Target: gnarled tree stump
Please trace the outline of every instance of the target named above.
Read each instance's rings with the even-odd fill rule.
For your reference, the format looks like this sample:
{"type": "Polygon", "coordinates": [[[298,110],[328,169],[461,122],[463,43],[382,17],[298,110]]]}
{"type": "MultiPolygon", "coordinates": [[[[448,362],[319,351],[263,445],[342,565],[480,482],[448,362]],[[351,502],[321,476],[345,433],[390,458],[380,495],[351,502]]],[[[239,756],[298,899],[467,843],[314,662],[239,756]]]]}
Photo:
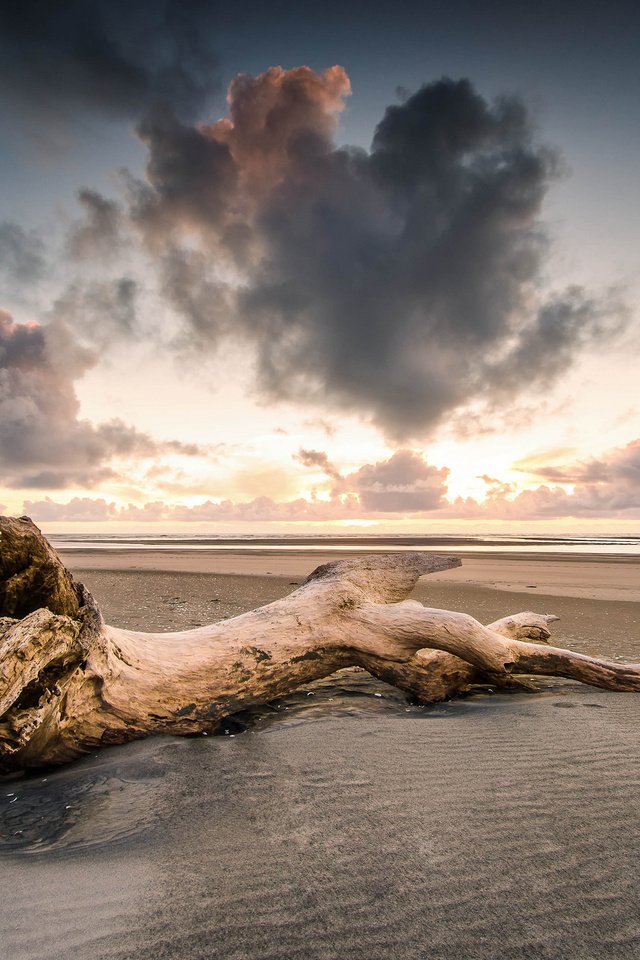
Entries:
{"type": "Polygon", "coordinates": [[[515,673],[562,676],[617,691],[640,691],[640,666],[611,663],[546,645],[553,616],[525,612],[485,626],[466,614],[428,608],[407,597],[421,575],[461,565],[456,557],[411,553],[343,560],[318,567],[297,590],[282,599],[232,619],[184,632],[146,633],[106,626],[91,595],[75,582],[36,526],[27,518],[0,518],[0,769],[6,771],[66,762],[102,744],[121,743],[155,733],[191,734],[213,730],[227,715],[282,695],[346,666],[359,666],[427,703],[460,695],[479,683],[529,688],[515,673]]]}

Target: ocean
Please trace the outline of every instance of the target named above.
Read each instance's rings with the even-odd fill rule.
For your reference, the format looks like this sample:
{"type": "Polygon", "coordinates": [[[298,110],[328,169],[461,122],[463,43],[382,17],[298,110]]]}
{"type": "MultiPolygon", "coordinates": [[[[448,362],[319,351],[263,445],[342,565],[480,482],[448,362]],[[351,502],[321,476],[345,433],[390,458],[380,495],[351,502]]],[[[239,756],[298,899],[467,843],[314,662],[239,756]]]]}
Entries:
{"type": "Polygon", "coordinates": [[[287,535],[271,536],[214,536],[207,534],[189,536],[168,534],[151,536],[142,534],[51,534],[47,537],[56,549],[64,551],[101,550],[136,551],[161,551],[258,552],[319,551],[360,552],[364,549],[370,552],[434,551],[452,551],[464,553],[557,553],[640,556],[640,535],[618,536],[600,536],[482,535],[474,536],[460,535],[420,536],[367,534],[338,536],[334,534],[310,536],[287,535]]]}

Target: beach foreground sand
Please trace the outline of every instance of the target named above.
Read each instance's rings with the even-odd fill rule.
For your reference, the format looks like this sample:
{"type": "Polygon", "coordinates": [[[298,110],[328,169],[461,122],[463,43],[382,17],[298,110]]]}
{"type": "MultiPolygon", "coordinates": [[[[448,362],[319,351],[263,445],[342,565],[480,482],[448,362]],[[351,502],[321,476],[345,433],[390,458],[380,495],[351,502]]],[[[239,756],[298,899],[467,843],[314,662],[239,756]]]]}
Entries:
{"type": "MultiPolygon", "coordinates": [[[[2,782],[2,897],[0,912],[4,949],[11,960],[43,960],[52,956],[80,960],[201,960],[405,960],[638,958],[640,950],[640,696],[608,693],[561,680],[540,680],[537,695],[481,695],[431,708],[409,703],[397,692],[360,671],[347,671],[227,724],[227,735],[189,739],[158,738],[104,750],[62,770],[2,782]]],[[[260,577],[203,571],[201,556],[139,570],[117,570],[122,561],[111,553],[100,567],[84,553],[69,564],[94,593],[110,622],[137,628],[175,629],[229,616],[287,593],[322,557],[284,569],[271,562],[260,577]]],[[[468,583],[466,561],[459,578],[424,578],[415,595],[431,605],[465,610],[485,621],[526,608],[561,614],[556,641],[584,652],[640,661],[639,605],[629,600],[553,595],[544,586],[549,571],[536,559],[537,578],[498,591],[478,576],[468,583]]],[[[602,598],[634,564],[585,561],[594,574],[593,589],[602,598]]],[[[576,574],[581,561],[553,559],[576,574]]],[[[146,555],[125,558],[125,566],[150,562],[146,555]]]]}

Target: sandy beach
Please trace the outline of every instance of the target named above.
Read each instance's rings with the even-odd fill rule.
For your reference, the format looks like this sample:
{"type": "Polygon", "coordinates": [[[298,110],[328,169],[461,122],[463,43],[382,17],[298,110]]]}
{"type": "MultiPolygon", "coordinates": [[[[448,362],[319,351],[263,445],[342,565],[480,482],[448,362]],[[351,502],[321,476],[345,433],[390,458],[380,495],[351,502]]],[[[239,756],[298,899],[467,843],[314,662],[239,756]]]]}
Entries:
{"type": "MultiPolygon", "coordinates": [[[[537,590],[548,595],[640,602],[640,556],[608,556],[579,554],[517,553],[460,553],[462,568],[429,575],[429,582],[448,582],[488,587],[506,591],[537,590]]],[[[228,549],[213,552],[193,550],[121,550],[115,549],[89,550],[59,549],[60,554],[71,571],[100,570],[218,574],[234,574],[255,577],[278,577],[301,580],[318,565],[347,556],[364,556],[368,551],[364,548],[346,553],[336,549],[298,549],[285,551],[253,549],[249,551],[228,549]]],[[[453,547],[448,553],[455,554],[453,547]]]]}
{"type": "MultiPolygon", "coordinates": [[[[189,739],[157,738],[102,751],[64,769],[2,782],[2,947],[10,960],[107,960],[210,960],[429,960],[637,958],[640,950],[640,744],[640,697],[602,691],[561,680],[538,680],[538,694],[480,695],[430,708],[407,702],[401,693],[359,671],[347,671],[226,724],[227,735],[189,739]]],[[[639,562],[632,558],[472,556],[457,570],[423,579],[414,596],[429,605],[467,611],[484,622],[527,608],[561,615],[554,641],[580,651],[640,662],[639,562]]],[[[263,554],[112,550],[64,552],[64,561],[95,595],[108,622],[139,629],[179,629],[237,614],[292,590],[311,569],[334,555],[308,551],[263,554]]]]}

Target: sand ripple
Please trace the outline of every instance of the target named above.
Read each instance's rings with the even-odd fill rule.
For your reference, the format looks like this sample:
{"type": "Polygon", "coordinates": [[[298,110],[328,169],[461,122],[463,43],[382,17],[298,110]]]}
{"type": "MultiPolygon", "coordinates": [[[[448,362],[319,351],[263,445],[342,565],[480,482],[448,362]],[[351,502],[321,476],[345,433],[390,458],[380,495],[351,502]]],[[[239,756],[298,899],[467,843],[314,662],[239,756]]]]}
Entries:
{"type": "MultiPolygon", "coordinates": [[[[90,788],[76,794],[77,804],[90,803],[82,830],[48,851],[5,859],[4,918],[14,925],[11,960],[64,956],[70,960],[193,958],[235,960],[423,958],[637,958],[640,939],[640,826],[637,815],[640,785],[639,700],[631,695],[610,694],[569,685],[534,698],[499,696],[446,705],[433,712],[403,716],[387,707],[363,716],[328,716],[268,725],[231,737],[149,741],[101,754],[102,818],[94,819],[90,788]],[[123,824],[120,836],[101,836],[111,819],[103,809],[111,804],[123,824]],[[145,772],[132,783],[124,776],[129,760],[145,772]]],[[[82,782],[97,773],[89,761],[56,775],[82,782]]]]}

